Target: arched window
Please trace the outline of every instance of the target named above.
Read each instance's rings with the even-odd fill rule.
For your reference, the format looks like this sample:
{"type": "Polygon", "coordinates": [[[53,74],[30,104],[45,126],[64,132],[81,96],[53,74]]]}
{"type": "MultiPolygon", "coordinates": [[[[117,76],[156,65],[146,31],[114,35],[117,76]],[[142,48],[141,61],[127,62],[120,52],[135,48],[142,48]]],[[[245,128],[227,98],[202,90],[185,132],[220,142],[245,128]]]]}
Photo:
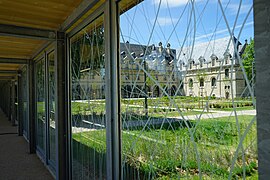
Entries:
{"type": "Polygon", "coordinates": [[[225,78],[229,78],[229,69],[225,69],[225,78]]]}
{"type": "Polygon", "coordinates": [[[216,84],[216,78],[214,76],[211,81],[211,86],[213,87],[214,86],[215,88],[216,84]]]}
{"type": "Polygon", "coordinates": [[[171,88],[171,96],[174,96],[176,92],[177,89],[175,85],[174,84],[171,88]]]}
{"type": "Polygon", "coordinates": [[[193,80],[191,79],[190,78],[188,84],[191,89],[193,86],[193,80]]]}
{"type": "Polygon", "coordinates": [[[204,85],[204,79],[202,78],[201,77],[199,83],[200,81],[200,87],[203,87],[204,85]]]}

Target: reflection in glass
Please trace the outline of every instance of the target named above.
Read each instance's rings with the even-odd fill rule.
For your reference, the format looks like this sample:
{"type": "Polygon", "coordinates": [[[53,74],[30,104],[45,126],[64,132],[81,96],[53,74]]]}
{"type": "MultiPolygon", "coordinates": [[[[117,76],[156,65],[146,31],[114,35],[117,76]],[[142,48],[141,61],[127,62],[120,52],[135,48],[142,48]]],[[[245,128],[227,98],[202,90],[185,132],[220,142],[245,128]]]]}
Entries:
{"type": "Polygon", "coordinates": [[[49,91],[48,92],[49,97],[48,101],[49,113],[49,137],[49,159],[52,163],[54,167],[55,166],[56,156],[56,140],[55,121],[55,102],[56,98],[55,95],[56,91],[55,84],[55,58],[54,51],[52,51],[52,52],[48,54],[48,87],[49,91]]]}
{"type": "Polygon", "coordinates": [[[27,67],[25,66],[22,70],[22,90],[23,88],[22,94],[23,112],[22,116],[23,120],[23,133],[26,138],[29,139],[29,123],[28,108],[29,110],[28,105],[28,79],[27,75],[28,75],[27,71],[27,67]]]}
{"type": "Polygon", "coordinates": [[[46,130],[45,127],[46,121],[45,102],[45,59],[43,58],[37,62],[36,65],[36,110],[36,135],[37,136],[36,141],[37,148],[43,152],[44,154],[45,149],[45,145],[46,143],[45,138],[45,134],[46,130]]]}
{"type": "Polygon", "coordinates": [[[72,98],[71,102],[72,124],[72,179],[106,179],[106,153],[105,108],[105,74],[104,51],[104,38],[103,15],[102,15],[87,26],[71,38],[71,58],[72,98]]]}
{"type": "Polygon", "coordinates": [[[123,179],[258,179],[258,173],[256,126],[256,110],[251,106],[255,104],[253,93],[245,91],[242,67],[239,63],[242,57],[236,57],[246,49],[240,42],[253,36],[253,28],[246,23],[253,21],[252,13],[248,14],[242,7],[246,6],[252,10],[252,0],[247,0],[244,4],[239,1],[210,1],[166,0],[121,0],[119,4],[120,8],[120,45],[121,77],[122,153],[122,167],[123,179]],[[235,55],[230,57],[233,65],[229,66],[224,62],[224,54],[235,55]],[[249,110],[248,115],[242,116],[242,109],[249,110]],[[236,6],[235,13],[231,12],[230,6],[236,6]],[[226,78],[231,73],[235,78],[226,78]],[[228,28],[224,28],[227,24],[234,25],[228,28]],[[210,82],[214,76],[216,83],[210,82]],[[227,71],[230,66],[231,71],[227,71]],[[247,21],[243,21],[246,17],[247,21]]]}

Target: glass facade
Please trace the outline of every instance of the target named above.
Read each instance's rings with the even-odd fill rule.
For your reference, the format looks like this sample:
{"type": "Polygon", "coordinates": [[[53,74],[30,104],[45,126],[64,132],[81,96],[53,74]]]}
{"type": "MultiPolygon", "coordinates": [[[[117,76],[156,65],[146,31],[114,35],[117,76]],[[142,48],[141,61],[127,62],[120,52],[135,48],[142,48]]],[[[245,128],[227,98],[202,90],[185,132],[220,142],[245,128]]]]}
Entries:
{"type": "Polygon", "coordinates": [[[46,105],[45,101],[46,97],[45,80],[45,58],[41,58],[36,64],[35,76],[36,78],[36,141],[37,149],[42,152],[41,153],[45,154],[46,140],[46,105]]]}
{"type": "Polygon", "coordinates": [[[48,112],[48,118],[49,116],[48,123],[48,135],[49,143],[48,141],[49,149],[48,158],[54,168],[56,161],[56,132],[55,115],[56,111],[55,110],[56,106],[55,102],[56,98],[56,90],[55,71],[55,52],[53,51],[47,55],[48,67],[48,112]]]}
{"type": "Polygon", "coordinates": [[[22,89],[24,89],[23,93],[22,94],[22,101],[23,105],[22,109],[23,109],[22,113],[23,127],[23,133],[26,139],[29,139],[29,115],[28,94],[28,70],[27,66],[24,66],[22,70],[22,89]]]}
{"type": "MultiPolygon", "coordinates": [[[[257,169],[256,116],[251,113],[244,117],[241,111],[241,104],[246,103],[251,112],[255,112],[252,100],[245,99],[244,90],[239,79],[244,81],[243,72],[238,63],[234,64],[230,67],[239,77],[238,82],[226,75],[228,68],[224,61],[224,54],[228,51],[232,54],[237,54],[241,49],[240,43],[228,35],[220,37],[213,33],[202,35],[204,27],[217,27],[221,24],[226,24],[222,17],[216,21],[209,21],[209,13],[213,7],[222,8],[217,2],[195,1],[179,1],[157,0],[133,1],[133,6],[127,9],[131,2],[122,0],[120,4],[120,43],[121,81],[122,149],[122,167],[123,179],[243,179],[257,179],[257,169]],[[232,87],[224,90],[224,85],[232,87]],[[234,47],[234,42],[237,46],[237,53],[234,47]]],[[[245,11],[241,13],[242,18],[250,16],[245,11]]],[[[237,62],[241,57],[235,57],[231,62],[237,62]]],[[[223,2],[222,6],[231,5],[230,2],[223,2]]],[[[237,31],[239,42],[241,38],[241,32],[237,31]]],[[[248,32],[247,28],[243,23],[243,31],[248,32]]]]}
{"type": "MultiPolygon", "coordinates": [[[[120,74],[115,81],[111,80],[111,67],[105,67],[105,64],[119,65],[117,63],[105,62],[114,59],[111,52],[105,57],[106,42],[104,27],[113,22],[105,23],[109,15],[95,12],[90,23],[82,22],[84,26],[79,31],[76,27],[67,34],[68,50],[67,60],[68,68],[66,76],[68,82],[64,85],[67,89],[69,104],[68,114],[65,123],[69,125],[67,134],[70,148],[69,157],[72,179],[105,179],[112,176],[107,174],[115,163],[108,164],[112,155],[121,156],[121,167],[122,179],[256,179],[258,163],[257,159],[256,112],[254,108],[256,104],[252,100],[252,92],[244,92],[246,88],[240,85],[245,81],[239,60],[243,57],[236,57],[243,50],[241,45],[234,38],[217,37],[200,41],[195,37],[204,30],[197,24],[207,22],[207,18],[202,14],[213,9],[208,7],[208,3],[203,2],[187,1],[179,3],[164,0],[155,0],[135,1],[123,0],[118,2],[120,13],[119,32],[120,40],[118,52],[120,74]],[[107,119],[111,115],[113,109],[122,118],[114,124],[107,119]],[[233,54],[230,66],[226,62],[225,53],[233,54]],[[115,96],[110,94],[118,87],[121,91],[119,100],[117,91],[115,96]],[[119,146],[120,152],[112,152],[113,146],[119,146]],[[237,44],[237,53],[232,45],[237,44]],[[109,136],[117,136],[120,131],[121,138],[109,136]],[[117,108],[111,106],[119,102],[117,108]],[[112,126],[119,123],[118,127],[112,126]],[[234,79],[229,77],[238,77],[234,79]]],[[[37,61],[35,65],[36,121],[36,148],[43,153],[47,164],[54,172],[57,166],[57,136],[59,132],[57,128],[57,83],[57,56],[58,44],[52,50],[44,52],[44,57],[37,61]]],[[[23,128],[25,137],[29,137],[28,71],[26,65],[22,70],[23,105],[23,128]]],[[[108,33],[108,44],[113,44],[111,40],[119,39],[108,33]]],[[[217,20],[210,26],[218,26],[217,20]]]]}
{"type": "Polygon", "coordinates": [[[106,130],[105,115],[106,111],[105,90],[105,73],[104,50],[104,36],[103,15],[101,15],[83,29],[76,34],[70,39],[71,61],[71,103],[72,145],[72,179],[106,179],[106,130]]]}
{"type": "Polygon", "coordinates": [[[35,103],[36,109],[35,113],[36,133],[36,148],[39,153],[44,161],[49,166],[53,173],[55,173],[56,163],[56,93],[56,89],[55,58],[55,50],[51,50],[49,51],[45,51],[42,58],[36,60],[35,65],[35,103]]]}

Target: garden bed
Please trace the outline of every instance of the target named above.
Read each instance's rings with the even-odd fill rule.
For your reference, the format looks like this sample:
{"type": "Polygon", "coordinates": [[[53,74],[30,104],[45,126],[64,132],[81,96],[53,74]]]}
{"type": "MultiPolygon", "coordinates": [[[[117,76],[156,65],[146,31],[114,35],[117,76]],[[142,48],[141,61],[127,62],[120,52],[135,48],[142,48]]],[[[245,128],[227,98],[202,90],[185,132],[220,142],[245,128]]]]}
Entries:
{"type": "MultiPolygon", "coordinates": [[[[185,125],[178,123],[166,126],[154,127],[149,126],[143,129],[137,130],[122,130],[122,137],[123,159],[124,164],[133,168],[130,172],[136,172],[146,177],[151,177],[155,179],[171,179],[184,178],[191,179],[199,177],[199,168],[203,178],[227,179],[230,173],[229,168],[231,165],[233,156],[238,146],[239,140],[239,133],[243,134],[247,127],[253,116],[238,116],[239,124],[239,131],[234,120],[226,118],[204,120],[198,123],[195,121],[190,121],[189,125],[185,125]]],[[[256,124],[253,124],[242,144],[243,148],[246,149],[245,153],[245,162],[242,161],[242,153],[237,154],[237,156],[233,172],[231,177],[238,178],[242,178],[245,166],[245,176],[251,178],[257,176],[257,157],[256,138],[256,124]]],[[[84,132],[73,135],[74,140],[100,153],[105,151],[105,130],[95,130],[97,131],[84,132]]],[[[130,170],[123,168],[128,172],[130,170]]]]}

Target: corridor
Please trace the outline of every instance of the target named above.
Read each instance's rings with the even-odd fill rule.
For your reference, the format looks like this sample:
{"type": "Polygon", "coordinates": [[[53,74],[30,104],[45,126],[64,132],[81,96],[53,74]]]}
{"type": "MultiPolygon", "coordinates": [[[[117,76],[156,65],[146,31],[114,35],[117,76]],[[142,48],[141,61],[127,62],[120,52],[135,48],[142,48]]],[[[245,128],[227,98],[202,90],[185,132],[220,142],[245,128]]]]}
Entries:
{"type": "Polygon", "coordinates": [[[17,126],[12,126],[5,115],[0,108],[0,155],[1,153],[0,160],[0,179],[11,180],[48,180],[53,179],[50,173],[38,158],[35,154],[29,154],[28,144],[22,136],[18,136],[17,131],[17,126]]]}

